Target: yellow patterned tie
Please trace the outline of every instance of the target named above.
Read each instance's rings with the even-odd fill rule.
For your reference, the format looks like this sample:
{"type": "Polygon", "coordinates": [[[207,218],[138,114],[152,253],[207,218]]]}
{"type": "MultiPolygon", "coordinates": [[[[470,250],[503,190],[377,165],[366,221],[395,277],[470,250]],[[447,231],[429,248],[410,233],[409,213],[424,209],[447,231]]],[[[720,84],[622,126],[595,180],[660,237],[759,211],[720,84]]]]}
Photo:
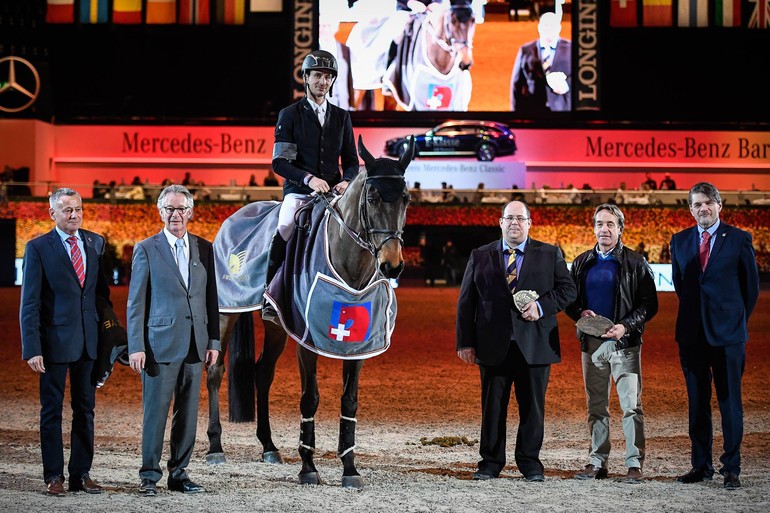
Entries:
{"type": "Polygon", "coordinates": [[[516,250],[508,250],[507,278],[508,285],[512,294],[513,292],[514,294],[517,283],[516,250]]]}

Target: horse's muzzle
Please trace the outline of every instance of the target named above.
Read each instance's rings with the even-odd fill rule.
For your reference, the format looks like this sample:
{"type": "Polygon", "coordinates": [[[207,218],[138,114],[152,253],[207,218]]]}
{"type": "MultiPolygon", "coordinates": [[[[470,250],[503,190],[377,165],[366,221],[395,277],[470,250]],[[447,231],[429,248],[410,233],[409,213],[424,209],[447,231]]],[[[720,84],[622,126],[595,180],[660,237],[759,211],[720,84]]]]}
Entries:
{"type": "Polygon", "coordinates": [[[381,274],[387,278],[391,279],[395,279],[399,277],[404,268],[404,263],[402,260],[396,267],[392,266],[389,262],[385,261],[380,264],[380,270],[381,274]]]}
{"type": "Polygon", "coordinates": [[[467,62],[463,61],[460,62],[459,67],[462,71],[468,70],[472,67],[473,63],[473,60],[471,60],[467,62]]]}

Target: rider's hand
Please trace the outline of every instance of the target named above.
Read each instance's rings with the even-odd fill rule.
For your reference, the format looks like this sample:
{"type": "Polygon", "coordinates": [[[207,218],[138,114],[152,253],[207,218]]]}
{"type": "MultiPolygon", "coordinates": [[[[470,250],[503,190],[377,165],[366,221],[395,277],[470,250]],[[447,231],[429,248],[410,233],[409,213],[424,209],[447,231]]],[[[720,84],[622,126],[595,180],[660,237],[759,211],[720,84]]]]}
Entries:
{"type": "Polygon", "coordinates": [[[342,195],[348,187],[349,183],[348,181],[343,181],[334,186],[334,190],[337,194],[342,195]]]}
{"type": "Polygon", "coordinates": [[[318,193],[326,193],[330,191],[330,187],[326,181],[318,177],[314,177],[308,182],[308,186],[314,191],[318,193]]]}

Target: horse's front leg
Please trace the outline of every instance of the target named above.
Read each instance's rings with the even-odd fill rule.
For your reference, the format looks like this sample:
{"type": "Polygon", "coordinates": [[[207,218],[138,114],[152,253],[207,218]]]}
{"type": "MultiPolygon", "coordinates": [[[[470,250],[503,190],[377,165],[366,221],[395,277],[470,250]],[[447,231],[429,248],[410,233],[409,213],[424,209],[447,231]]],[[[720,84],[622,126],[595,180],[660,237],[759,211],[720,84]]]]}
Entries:
{"type": "Polygon", "coordinates": [[[206,381],[208,393],[209,417],[207,432],[209,440],[209,449],[206,455],[206,461],[210,464],[220,464],[225,463],[226,459],[221,443],[221,436],[222,430],[220,421],[219,398],[219,393],[225,369],[226,354],[231,333],[238,318],[238,314],[220,314],[219,318],[222,350],[215,364],[208,368],[206,381]]]}
{"type": "Polygon", "coordinates": [[[319,395],[317,383],[317,355],[297,344],[297,352],[300,371],[302,390],[300,405],[301,417],[299,453],[302,461],[302,466],[299,476],[299,484],[320,484],[320,477],[314,464],[313,457],[315,450],[315,424],[314,417],[319,404],[319,395]]]}
{"type": "Polygon", "coordinates": [[[357,397],[360,371],[363,365],[363,360],[344,360],[343,365],[343,393],[341,399],[341,410],[338,454],[344,466],[342,481],[342,486],[348,488],[362,488],[364,484],[363,479],[358,472],[355,466],[355,431],[357,421],[356,417],[358,402],[357,397]]]}
{"type": "Polygon", "coordinates": [[[272,439],[269,409],[269,395],[271,386],[273,382],[278,359],[286,347],[287,333],[279,326],[272,322],[263,322],[264,328],[264,343],[262,352],[256,363],[255,371],[257,402],[257,421],[256,436],[263,446],[262,461],[269,463],[284,463],[280,454],[272,439]]]}

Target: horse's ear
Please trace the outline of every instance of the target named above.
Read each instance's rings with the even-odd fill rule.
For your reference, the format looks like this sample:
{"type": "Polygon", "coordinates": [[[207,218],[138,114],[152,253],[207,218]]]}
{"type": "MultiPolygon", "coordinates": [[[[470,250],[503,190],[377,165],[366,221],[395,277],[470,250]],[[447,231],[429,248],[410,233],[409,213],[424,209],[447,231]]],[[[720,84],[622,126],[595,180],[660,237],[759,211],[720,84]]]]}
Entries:
{"type": "Polygon", "coordinates": [[[374,165],[375,159],[371,154],[366,148],[363,142],[362,136],[360,134],[358,143],[359,153],[361,157],[364,162],[367,169],[371,169],[374,165]]]}
{"type": "Polygon", "coordinates": [[[408,145],[402,156],[400,157],[399,162],[400,165],[405,171],[413,158],[415,149],[415,140],[414,136],[407,136],[408,145]]]}

